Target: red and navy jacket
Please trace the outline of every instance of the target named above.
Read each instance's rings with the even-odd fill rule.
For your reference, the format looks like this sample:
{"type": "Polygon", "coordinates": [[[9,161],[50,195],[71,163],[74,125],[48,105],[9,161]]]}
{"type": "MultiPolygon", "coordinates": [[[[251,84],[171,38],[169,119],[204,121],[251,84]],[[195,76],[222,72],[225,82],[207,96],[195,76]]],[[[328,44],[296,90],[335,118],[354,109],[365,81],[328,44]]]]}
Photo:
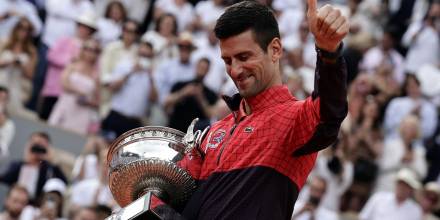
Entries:
{"type": "Polygon", "coordinates": [[[201,145],[201,149],[205,154],[204,158],[187,155],[180,163],[198,181],[198,188],[186,205],[183,211],[183,216],[187,219],[201,219],[205,220],[220,219],[270,219],[275,220],[290,219],[298,193],[314,165],[318,151],[328,146],[336,140],[340,125],[347,113],[346,74],[345,60],[341,57],[337,58],[334,62],[325,62],[318,56],[317,67],[315,73],[315,89],[311,96],[303,101],[299,101],[291,95],[286,86],[278,86],[270,88],[251,98],[246,98],[246,102],[253,112],[247,116],[244,112],[244,100],[238,95],[225,99],[232,112],[229,116],[213,125],[201,145]]]}

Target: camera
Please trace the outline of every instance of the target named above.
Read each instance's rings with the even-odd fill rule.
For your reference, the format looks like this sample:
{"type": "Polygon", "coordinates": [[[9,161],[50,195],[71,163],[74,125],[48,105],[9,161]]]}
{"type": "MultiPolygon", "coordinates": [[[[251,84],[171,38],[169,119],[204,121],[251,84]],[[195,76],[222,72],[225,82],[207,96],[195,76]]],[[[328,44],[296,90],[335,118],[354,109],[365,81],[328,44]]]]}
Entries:
{"type": "Polygon", "coordinates": [[[35,144],[31,146],[30,150],[32,153],[39,154],[46,154],[47,152],[46,146],[45,148],[44,146],[37,144],[35,144]]]}

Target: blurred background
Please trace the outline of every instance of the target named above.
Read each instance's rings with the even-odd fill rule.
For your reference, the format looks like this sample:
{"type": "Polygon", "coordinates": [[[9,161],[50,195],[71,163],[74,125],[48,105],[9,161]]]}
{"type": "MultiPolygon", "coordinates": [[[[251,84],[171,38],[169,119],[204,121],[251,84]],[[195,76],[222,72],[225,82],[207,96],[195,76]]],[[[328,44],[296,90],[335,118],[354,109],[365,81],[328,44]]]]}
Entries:
{"type": "MultiPolygon", "coordinates": [[[[185,131],[193,118],[201,118],[196,127],[200,130],[230,113],[220,96],[236,94],[235,86],[226,73],[217,39],[213,33],[216,20],[228,6],[240,0],[0,0],[0,195],[1,219],[103,219],[118,208],[109,191],[105,157],[109,145],[116,137],[133,128],[149,125],[167,126],[185,131]]],[[[440,0],[319,0],[320,6],[329,3],[338,7],[351,23],[350,33],[345,39],[343,52],[348,68],[348,86],[349,113],[342,126],[338,140],[335,144],[319,154],[316,165],[300,195],[292,219],[377,219],[378,214],[386,212],[391,219],[440,219],[440,127],[438,122],[440,101],[440,0]]],[[[278,20],[284,49],[281,68],[285,84],[298,100],[306,99],[313,89],[316,54],[313,37],[309,32],[306,17],[306,0],[258,0],[273,9],[278,20]]]]}

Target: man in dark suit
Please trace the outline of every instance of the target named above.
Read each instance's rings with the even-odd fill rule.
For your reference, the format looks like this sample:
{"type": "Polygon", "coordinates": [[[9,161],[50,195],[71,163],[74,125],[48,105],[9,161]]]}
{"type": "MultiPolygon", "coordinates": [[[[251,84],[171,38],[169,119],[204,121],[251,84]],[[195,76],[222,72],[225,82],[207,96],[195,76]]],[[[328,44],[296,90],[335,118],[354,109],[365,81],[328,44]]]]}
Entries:
{"type": "Polygon", "coordinates": [[[24,160],[16,161],[12,161],[8,166],[4,173],[0,174],[0,182],[10,185],[17,184],[24,186],[28,191],[32,202],[36,201],[42,193],[43,186],[49,178],[58,178],[67,183],[67,179],[59,167],[50,163],[48,158],[50,147],[50,138],[48,134],[44,132],[35,132],[30,137],[25,149],[24,160]]]}

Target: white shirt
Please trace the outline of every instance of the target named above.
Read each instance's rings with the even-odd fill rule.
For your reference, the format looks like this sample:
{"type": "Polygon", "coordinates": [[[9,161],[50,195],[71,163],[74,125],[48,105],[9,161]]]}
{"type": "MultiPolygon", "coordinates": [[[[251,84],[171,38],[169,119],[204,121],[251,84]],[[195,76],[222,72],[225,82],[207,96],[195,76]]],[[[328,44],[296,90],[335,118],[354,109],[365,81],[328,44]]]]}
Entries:
{"type": "Polygon", "coordinates": [[[379,170],[378,176],[376,180],[376,184],[375,191],[386,191],[393,192],[395,188],[395,183],[397,174],[400,169],[406,167],[412,170],[422,179],[426,176],[427,172],[427,163],[425,157],[426,152],[424,146],[418,145],[413,145],[413,152],[414,156],[411,163],[405,164],[401,161],[405,154],[406,150],[403,142],[401,138],[397,138],[385,141],[382,153],[379,157],[377,163],[379,170]]]}
{"type": "Polygon", "coordinates": [[[412,23],[404,35],[402,40],[403,44],[409,47],[408,52],[406,56],[405,65],[406,70],[410,72],[415,73],[425,64],[430,64],[435,65],[440,64],[440,41],[439,36],[437,32],[434,28],[424,25],[423,22],[415,22],[417,23],[412,23]],[[414,41],[411,39],[418,34],[414,41]]]}
{"type": "Polygon", "coordinates": [[[394,79],[401,83],[402,83],[405,77],[404,72],[403,57],[398,52],[393,49],[388,52],[387,56],[380,47],[376,46],[368,50],[364,56],[364,57],[360,64],[360,69],[364,70],[371,74],[375,73],[377,67],[386,63],[390,64],[393,68],[393,75],[394,79]]]}
{"type": "Polygon", "coordinates": [[[13,121],[9,119],[6,119],[5,123],[1,126],[0,127],[0,156],[3,157],[9,156],[9,148],[12,141],[14,137],[15,133],[15,125],[13,121]]]}
{"type": "Polygon", "coordinates": [[[401,204],[398,204],[396,198],[395,194],[391,192],[378,192],[373,195],[368,201],[362,210],[359,216],[359,220],[422,220],[422,211],[419,205],[414,201],[409,199],[405,201],[401,204]]]}
{"type": "Polygon", "coordinates": [[[205,1],[202,1],[198,2],[195,8],[195,13],[200,17],[202,24],[207,26],[212,24],[216,22],[216,21],[221,15],[224,12],[225,8],[224,6],[219,6],[215,5],[213,0],[209,0],[205,1]]]}
{"type": "Polygon", "coordinates": [[[92,179],[88,179],[81,181],[76,184],[72,185],[71,189],[71,193],[70,202],[75,205],[82,206],[80,207],[86,206],[90,206],[94,204],[95,195],[98,194],[97,199],[97,203],[112,206],[113,204],[113,197],[110,190],[108,185],[104,185],[100,183],[99,179],[96,178],[92,179]]]}
{"type": "Polygon", "coordinates": [[[163,63],[155,70],[154,77],[159,96],[159,102],[162,104],[170,92],[173,85],[178,82],[187,81],[194,79],[195,75],[195,66],[192,62],[186,63],[181,63],[179,59],[176,58],[163,63]]]}
{"type": "MultiPolygon", "coordinates": [[[[338,214],[321,206],[318,206],[318,207],[315,211],[314,219],[317,220],[337,220],[339,219],[338,214]]],[[[305,203],[301,201],[297,201],[295,205],[294,211],[292,216],[292,220],[310,220],[311,218],[311,213],[309,212],[305,212],[295,218],[293,218],[293,214],[294,215],[297,213],[304,207],[305,203]]]]}
{"type": "Polygon", "coordinates": [[[39,173],[40,171],[38,166],[27,165],[25,164],[21,166],[21,167],[18,179],[18,184],[22,185],[23,186],[27,189],[29,193],[31,198],[34,198],[36,193],[37,182],[39,177],[39,173]]]}
{"type": "Polygon", "coordinates": [[[75,36],[76,27],[76,23],[75,21],[78,16],[86,12],[94,10],[92,3],[87,0],[73,1],[75,0],[47,0],[46,5],[46,10],[47,14],[46,16],[45,27],[43,35],[43,41],[46,45],[50,47],[54,45],[61,37],[71,36],[75,36]]]}
{"type": "Polygon", "coordinates": [[[89,154],[87,155],[82,155],[78,157],[75,161],[72,171],[72,179],[76,180],[82,168],[84,169],[84,174],[82,179],[89,179],[98,178],[99,172],[99,165],[97,156],[93,154],[89,154]]]}
{"type": "MultiPolygon", "coordinates": [[[[24,16],[29,19],[33,26],[34,30],[33,35],[36,36],[40,34],[42,27],[42,22],[38,15],[37,11],[34,5],[25,0],[0,0],[0,16],[3,16],[5,13],[14,11],[24,16]]],[[[0,20],[0,38],[8,37],[13,28],[19,20],[19,16],[13,16],[4,20],[0,20]]]]}
{"type": "Polygon", "coordinates": [[[346,160],[343,164],[343,172],[341,178],[332,173],[328,168],[327,164],[330,158],[326,157],[321,154],[318,158],[315,168],[314,172],[319,176],[325,179],[327,184],[326,192],[322,200],[320,205],[328,209],[336,212],[339,210],[340,200],[342,196],[351,185],[353,180],[354,174],[354,167],[352,163],[346,160]]]}
{"type": "MultiPolygon", "coordinates": [[[[142,117],[146,115],[147,109],[150,105],[148,98],[150,94],[151,85],[150,83],[149,74],[145,71],[141,72],[138,72],[131,74],[125,83],[118,91],[114,92],[112,97],[111,104],[112,109],[126,116],[133,117],[142,117]]],[[[114,71],[112,75],[112,81],[118,80],[125,76],[131,72],[135,65],[134,61],[125,59],[119,62],[116,66],[114,71]]]]}
{"type": "Polygon", "coordinates": [[[204,84],[212,90],[217,93],[219,93],[222,87],[226,82],[228,77],[225,66],[224,62],[221,58],[221,52],[218,44],[214,45],[208,44],[210,43],[206,40],[201,44],[199,44],[196,51],[194,51],[192,58],[193,62],[196,63],[203,57],[208,58],[210,62],[210,68],[207,75],[204,79],[204,84]]]}
{"type": "Polygon", "coordinates": [[[419,105],[421,106],[420,113],[421,118],[420,123],[421,128],[422,132],[421,133],[424,139],[430,137],[434,134],[437,124],[437,112],[434,105],[426,100],[422,99],[415,100],[409,97],[399,97],[391,100],[386,110],[384,119],[385,137],[388,138],[394,138],[398,137],[400,123],[405,117],[411,113],[411,111],[419,105]]]}
{"type": "Polygon", "coordinates": [[[111,19],[104,18],[100,18],[97,22],[98,31],[97,33],[97,37],[101,44],[101,48],[105,46],[109,43],[118,40],[122,33],[122,23],[118,23],[111,19]]]}
{"type": "Polygon", "coordinates": [[[164,12],[173,14],[176,17],[178,25],[178,30],[181,31],[185,30],[190,23],[194,20],[194,9],[192,5],[190,3],[186,2],[181,6],[176,5],[175,0],[158,0],[156,3],[156,7],[164,11],[164,12]]]}

